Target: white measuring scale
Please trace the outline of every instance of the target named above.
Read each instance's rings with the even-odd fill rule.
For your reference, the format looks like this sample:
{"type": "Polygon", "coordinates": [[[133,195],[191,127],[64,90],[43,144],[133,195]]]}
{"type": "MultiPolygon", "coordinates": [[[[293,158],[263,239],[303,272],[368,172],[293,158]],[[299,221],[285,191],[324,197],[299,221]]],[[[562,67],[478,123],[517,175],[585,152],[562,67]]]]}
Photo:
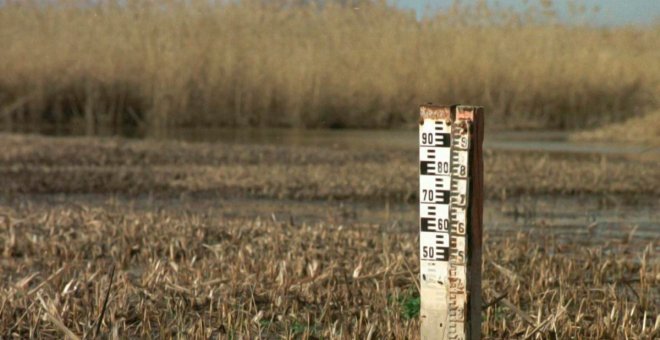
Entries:
{"type": "MultiPolygon", "coordinates": [[[[481,175],[480,164],[471,164],[471,142],[474,137],[475,111],[483,112],[478,108],[459,106],[421,106],[419,136],[419,153],[420,253],[421,339],[463,339],[479,337],[479,329],[471,331],[471,327],[479,324],[480,320],[470,320],[471,313],[479,309],[470,308],[469,303],[471,295],[468,276],[476,271],[468,269],[477,254],[480,259],[480,250],[474,254],[469,252],[468,236],[480,238],[478,243],[479,249],[481,244],[481,218],[473,224],[469,213],[473,204],[471,188],[472,172],[481,175]],[[468,230],[478,224],[478,235],[471,235],[468,230]]],[[[480,275],[474,275],[473,280],[480,280],[480,275]]],[[[480,299],[480,294],[476,294],[473,298],[480,299]]],[[[479,139],[479,158],[480,154],[481,139],[479,139]]],[[[477,185],[481,186],[481,176],[477,185]]],[[[472,304],[478,303],[473,299],[472,304]]]]}

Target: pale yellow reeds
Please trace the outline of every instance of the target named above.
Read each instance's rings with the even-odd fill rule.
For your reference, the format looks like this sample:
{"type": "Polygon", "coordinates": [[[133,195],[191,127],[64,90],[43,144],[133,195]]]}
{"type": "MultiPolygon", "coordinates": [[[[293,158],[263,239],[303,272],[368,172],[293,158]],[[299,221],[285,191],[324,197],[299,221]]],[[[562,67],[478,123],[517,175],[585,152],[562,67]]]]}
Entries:
{"type": "Polygon", "coordinates": [[[481,8],[443,13],[432,19],[416,20],[414,13],[397,10],[380,3],[366,3],[359,6],[289,6],[242,1],[238,4],[214,5],[201,1],[128,1],[121,6],[110,0],[96,7],[82,6],[80,1],[61,1],[56,7],[22,3],[0,7],[0,122],[3,126],[53,122],[82,124],[92,132],[100,127],[136,123],[150,129],[195,125],[255,125],[266,126],[385,127],[416,121],[416,105],[429,101],[445,103],[472,103],[487,106],[491,124],[564,128],[623,118],[657,106],[660,83],[660,27],[591,28],[584,26],[568,26],[481,8]]]}

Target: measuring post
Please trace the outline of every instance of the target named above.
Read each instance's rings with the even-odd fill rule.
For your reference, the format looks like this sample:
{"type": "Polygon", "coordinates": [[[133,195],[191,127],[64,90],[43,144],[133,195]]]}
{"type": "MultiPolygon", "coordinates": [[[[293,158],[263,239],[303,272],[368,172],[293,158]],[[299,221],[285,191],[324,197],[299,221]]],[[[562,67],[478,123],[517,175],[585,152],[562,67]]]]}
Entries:
{"type": "Polygon", "coordinates": [[[419,199],[420,203],[420,257],[421,333],[422,339],[479,339],[481,323],[481,262],[482,240],[483,181],[482,143],[483,139],[484,116],[482,107],[454,105],[450,106],[422,105],[420,109],[419,145],[420,177],[419,199]]]}

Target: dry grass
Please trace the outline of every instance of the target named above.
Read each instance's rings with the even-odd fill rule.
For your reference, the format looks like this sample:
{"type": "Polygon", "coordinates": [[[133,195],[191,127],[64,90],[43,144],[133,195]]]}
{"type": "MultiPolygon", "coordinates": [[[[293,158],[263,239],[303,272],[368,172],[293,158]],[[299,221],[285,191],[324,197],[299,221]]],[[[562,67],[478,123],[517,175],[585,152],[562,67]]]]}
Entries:
{"type": "MultiPolygon", "coordinates": [[[[417,175],[415,150],[360,150],[333,148],[214,144],[0,135],[0,282],[0,336],[8,338],[184,338],[188,339],[263,338],[418,339],[418,227],[413,223],[366,223],[339,211],[319,222],[309,222],[305,215],[319,213],[293,208],[286,219],[262,212],[246,217],[232,217],[213,208],[217,197],[232,198],[247,197],[371,201],[415,201],[417,175]],[[43,199],[42,193],[64,195],[58,204],[43,199]],[[67,193],[97,193],[73,200],[67,193]],[[188,196],[195,196],[194,204],[183,204],[188,196]],[[177,198],[161,202],[159,196],[177,198]]],[[[660,240],[653,236],[608,236],[592,236],[592,226],[566,234],[565,229],[541,223],[517,234],[487,228],[484,250],[484,301],[482,335],[487,339],[518,338],[657,338],[660,334],[660,262],[657,255],[660,240]]],[[[658,196],[660,174],[656,159],[597,156],[499,152],[486,154],[486,183],[490,198],[530,193],[618,195],[630,203],[637,198],[658,196]]]]}
{"type": "MultiPolygon", "coordinates": [[[[319,222],[311,222],[291,209],[286,220],[266,212],[243,218],[208,208],[215,197],[256,197],[335,200],[414,201],[417,184],[416,153],[399,149],[366,151],[336,148],[237,145],[0,135],[0,279],[0,338],[90,338],[98,335],[109,338],[259,338],[415,339],[419,336],[417,277],[419,271],[417,226],[409,223],[367,224],[340,212],[319,222]],[[160,195],[182,197],[172,206],[148,203],[160,195]],[[108,200],[100,203],[86,196],[74,201],[68,193],[94,193],[108,200]],[[45,202],[39,193],[64,194],[64,203],[45,202]],[[187,195],[198,195],[198,200],[182,199],[187,195]]],[[[483,338],[657,338],[660,334],[660,243],[657,237],[636,235],[591,237],[591,225],[567,235],[544,223],[520,233],[487,230],[484,249],[483,338]]],[[[579,155],[491,153],[486,154],[486,181],[490,197],[529,193],[619,195],[629,202],[659,195],[657,159],[579,155]]]]}
{"type": "Polygon", "coordinates": [[[50,122],[72,128],[80,127],[91,133],[133,124],[155,134],[171,126],[201,125],[324,126],[393,126],[415,121],[417,104],[429,101],[475,103],[488,107],[492,125],[565,128],[617,120],[658,106],[656,94],[660,88],[660,29],[656,26],[642,28],[596,28],[558,25],[544,8],[522,15],[481,6],[442,13],[430,20],[417,21],[413,13],[394,9],[377,2],[363,2],[358,6],[342,6],[331,3],[321,9],[311,6],[285,6],[286,1],[243,1],[229,5],[210,5],[211,1],[125,1],[123,6],[109,0],[92,7],[84,0],[59,1],[54,7],[21,0],[0,6],[0,125],[34,129],[36,123],[50,122]]]}
{"type": "Polygon", "coordinates": [[[660,110],[636,118],[632,118],[622,123],[614,124],[594,130],[580,132],[573,135],[572,139],[579,141],[616,141],[646,145],[655,145],[660,146],[660,110]]]}
{"type": "MultiPolygon", "coordinates": [[[[0,193],[121,193],[135,195],[149,194],[170,196],[187,195],[225,197],[246,197],[335,200],[341,199],[375,201],[416,202],[418,176],[416,151],[401,149],[359,149],[308,147],[133,141],[123,139],[59,138],[0,134],[0,143],[5,149],[0,155],[0,193]]],[[[485,172],[486,193],[490,199],[523,194],[615,194],[633,198],[653,197],[660,194],[660,168],[656,166],[659,157],[648,156],[602,155],[538,153],[485,152],[485,172]]]]}
{"type": "MultiPolygon", "coordinates": [[[[223,219],[198,211],[140,211],[120,202],[114,206],[70,205],[41,208],[32,205],[0,206],[0,328],[4,338],[61,338],[67,333],[74,337],[91,337],[98,325],[101,337],[122,338],[344,338],[349,339],[418,338],[416,284],[418,268],[416,226],[393,227],[361,224],[298,224],[270,219],[223,219]]],[[[660,335],[660,263],[657,258],[658,240],[572,239],[541,230],[511,235],[490,234],[485,243],[484,302],[483,338],[655,338],[660,335]]]]}

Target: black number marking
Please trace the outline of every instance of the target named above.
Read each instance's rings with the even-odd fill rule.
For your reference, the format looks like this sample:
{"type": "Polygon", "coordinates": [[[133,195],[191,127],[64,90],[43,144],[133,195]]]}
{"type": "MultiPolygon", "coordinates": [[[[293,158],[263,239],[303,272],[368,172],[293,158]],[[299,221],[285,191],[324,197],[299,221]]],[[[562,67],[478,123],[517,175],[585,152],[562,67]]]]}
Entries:
{"type": "Polygon", "coordinates": [[[424,246],[423,249],[423,257],[426,258],[434,258],[434,255],[435,251],[434,247],[424,246]]]}
{"type": "Polygon", "coordinates": [[[455,222],[452,224],[452,228],[451,232],[453,233],[462,234],[460,235],[465,234],[465,224],[461,222],[455,222]]]}
{"type": "Polygon", "coordinates": [[[443,174],[448,175],[451,171],[450,162],[444,161],[432,162],[434,161],[420,161],[420,175],[441,175],[443,174]]]}
{"type": "Polygon", "coordinates": [[[421,145],[426,146],[449,147],[451,143],[451,135],[447,133],[433,132],[425,132],[421,134],[421,145]]]}
{"type": "Polygon", "coordinates": [[[422,202],[428,203],[443,204],[449,204],[450,200],[450,191],[446,190],[434,190],[422,189],[422,202]]]}
{"type": "Polygon", "coordinates": [[[433,133],[422,133],[422,144],[425,145],[433,145],[434,141],[434,137],[433,133]]]}
{"type": "Polygon", "coordinates": [[[463,250],[451,249],[450,252],[450,256],[451,254],[450,260],[455,263],[464,263],[465,261],[465,253],[463,250]]]}
{"type": "Polygon", "coordinates": [[[434,218],[424,217],[421,218],[420,227],[421,231],[426,232],[438,232],[440,231],[449,232],[450,228],[450,223],[449,219],[441,218],[436,219],[434,218]]]}
{"type": "Polygon", "coordinates": [[[450,254],[449,241],[449,233],[435,233],[434,237],[435,239],[435,246],[427,246],[429,245],[422,246],[421,253],[422,258],[441,261],[449,261],[450,254]]]}
{"type": "Polygon", "coordinates": [[[445,162],[442,161],[438,162],[437,163],[437,170],[438,174],[448,174],[450,171],[450,166],[449,162],[443,161],[445,162]]]}
{"type": "Polygon", "coordinates": [[[423,189],[423,199],[424,201],[433,202],[434,200],[434,191],[432,190],[423,189]]]}
{"type": "Polygon", "coordinates": [[[449,231],[449,219],[447,219],[439,218],[437,221],[437,226],[438,226],[440,230],[447,231],[449,231]]]}
{"type": "Polygon", "coordinates": [[[438,261],[448,261],[450,253],[449,248],[445,247],[441,247],[424,246],[422,249],[422,257],[428,259],[434,259],[438,261]]]}

